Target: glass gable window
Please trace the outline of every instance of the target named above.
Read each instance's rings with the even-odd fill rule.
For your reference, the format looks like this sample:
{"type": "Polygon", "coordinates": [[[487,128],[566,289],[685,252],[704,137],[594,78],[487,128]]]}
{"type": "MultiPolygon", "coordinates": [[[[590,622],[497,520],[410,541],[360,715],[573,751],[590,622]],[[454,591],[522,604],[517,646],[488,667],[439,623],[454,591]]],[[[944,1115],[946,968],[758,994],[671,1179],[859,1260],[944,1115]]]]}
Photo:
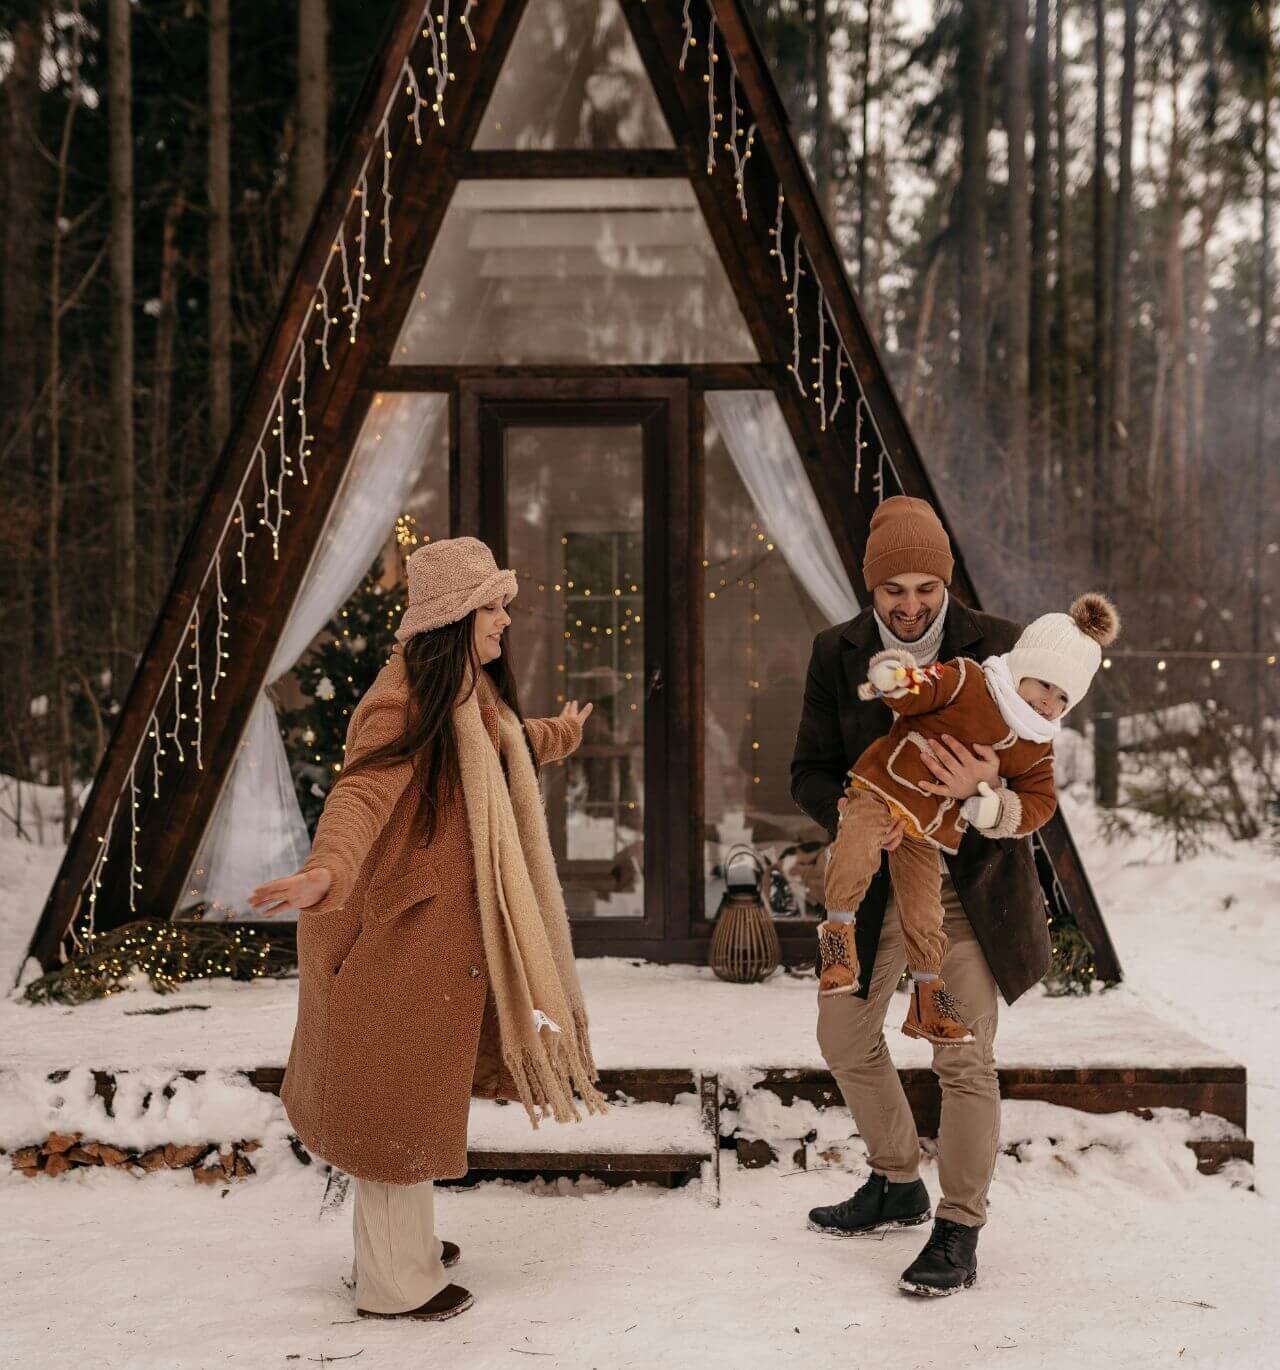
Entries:
{"type": "Polygon", "coordinates": [[[635,180],[556,179],[464,181],[455,192],[392,355],[399,364],[640,363],[692,363],[759,359],[689,182],[664,178],[635,180]]]}
{"type": "Polygon", "coordinates": [[[534,149],[671,147],[674,143],[617,0],[529,0],[473,146],[478,149],[534,149]]]}

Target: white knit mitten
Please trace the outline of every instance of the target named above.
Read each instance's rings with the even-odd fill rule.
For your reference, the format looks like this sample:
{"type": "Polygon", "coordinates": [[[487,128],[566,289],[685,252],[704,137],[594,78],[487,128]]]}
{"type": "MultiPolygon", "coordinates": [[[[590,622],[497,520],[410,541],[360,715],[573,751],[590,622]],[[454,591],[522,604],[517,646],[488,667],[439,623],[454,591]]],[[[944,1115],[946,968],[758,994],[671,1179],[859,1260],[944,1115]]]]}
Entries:
{"type": "Polygon", "coordinates": [[[978,794],[964,800],[961,809],[962,816],[971,824],[981,830],[987,830],[995,827],[1000,821],[1002,806],[1000,797],[985,780],[978,783],[978,794]]]}
{"type": "Polygon", "coordinates": [[[900,654],[887,652],[873,660],[868,670],[868,678],[865,686],[859,686],[859,696],[864,699],[880,697],[900,698],[908,692],[910,671],[915,665],[914,659],[907,653],[900,654]]]}

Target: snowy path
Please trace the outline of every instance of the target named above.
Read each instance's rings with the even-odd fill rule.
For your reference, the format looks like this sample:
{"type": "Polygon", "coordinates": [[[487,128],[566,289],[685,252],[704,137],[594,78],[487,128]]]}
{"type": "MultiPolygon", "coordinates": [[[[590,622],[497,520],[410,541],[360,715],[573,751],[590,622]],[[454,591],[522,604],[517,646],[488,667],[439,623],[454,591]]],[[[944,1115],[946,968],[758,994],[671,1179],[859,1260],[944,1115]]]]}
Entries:
{"type": "Polygon", "coordinates": [[[6,1295],[4,1366],[163,1370],[234,1365],[254,1370],[364,1352],[353,1364],[385,1370],[471,1370],[539,1364],[575,1370],[813,1367],[1081,1367],[1091,1356],[1117,1367],[1240,1367],[1261,1363],[1276,1332],[1274,1274],[1241,1270],[1242,1259],[1266,1249],[1272,1205],[1222,1180],[1195,1176],[1188,1152],[1172,1143],[1121,1156],[1097,1148],[1073,1160],[1049,1151],[1023,1163],[1001,1158],[976,1289],[947,1301],[907,1300],[892,1286],[922,1240],[920,1230],[862,1243],[819,1237],[803,1227],[806,1209],[849,1192],[845,1172],[725,1169],[723,1206],[712,1210],[693,1187],[677,1192],[636,1189],[562,1197],[500,1183],[441,1194],[439,1230],[465,1248],[456,1276],[476,1293],[476,1307],[459,1319],[437,1326],[371,1324],[354,1318],[342,1279],[350,1265],[350,1211],[319,1221],[322,1175],[276,1149],[258,1178],[221,1193],[168,1173],[137,1181],[98,1170],[49,1183],[0,1178],[5,1235],[0,1251],[6,1295]]]}
{"type": "MultiPolygon", "coordinates": [[[[1043,1367],[1074,1370],[1092,1360],[1130,1370],[1169,1366],[1229,1370],[1268,1363],[1280,1332],[1273,1243],[1280,1116],[1280,997],[1272,991],[1280,965],[1280,859],[1260,847],[1230,847],[1177,866],[1095,841],[1089,812],[1069,809],[1129,978],[1122,995],[1076,1004],[1098,1051],[1134,1045],[1107,1039],[1125,1002],[1150,1012],[1248,1067],[1259,1193],[1232,1184],[1233,1176],[1199,1177],[1174,1125],[1070,1115],[1067,1141],[1051,1147],[1042,1136],[1063,1122],[1008,1106],[1004,1138],[1040,1137],[999,1163],[976,1289],[949,1301],[905,1300],[893,1286],[924,1235],[917,1231],[861,1244],[821,1238],[804,1230],[807,1207],[847,1195],[857,1176],[842,1170],[724,1169],[723,1206],[709,1208],[694,1185],[680,1192],[576,1189],[569,1197],[499,1183],[440,1195],[440,1231],[465,1247],[457,1277],[476,1293],[476,1308],[452,1323],[427,1327],[353,1321],[349,1290],[350,1210],[320,1221],[321,1168],[297,1166],[278,1132],[256,1159],[260,1175],[226,1192],[165,1172],[139,1179],[99,1170],[32,1182],[0,1170],[0,1274],[7,1300],[0,1326],[0,1367],[155,1370],[319,1364],[321,1355],[380,1370],[549,1366],[575,1370],[874,1367],[1043,1367]]],[[[0,865],[0,960],[12,962],[57,863],[39,850],[0,865]]],[[[3,1004],[6,1050],[35,1065],[46,1056],[28,1014],[15,1041],[15,1005],[3,1004]]],[[[999,1057],[1010,1065],[1039,1010],[1034,1002],[1004,1014],[999,1057]]],[[[789,1046],[811,1036],[811,985],[775,1026],[789,1046]]],[[[217,1044],[192,1023],[213,1012],[118,1023],[181,1025],[206,1052],[217,1044]]],[[[625,1056],[645,1025],[618,1013],[612,1053],[625,1056]]],[[[242,1021],[247,1032],[281,1021],[268,993],[242,1021]]],[[[724,1058],[732,1044],[725,1030],[699,1049],[724,1058]]],[[[57,1050],[81,1033],[81,1020],[68,1017],[57,1050]]],[[[936,1197],[936,1171],[926,1164],[925,1179],[936,1197]]],[[[184,992],[217,996],[218,986],[184,992]]]]}

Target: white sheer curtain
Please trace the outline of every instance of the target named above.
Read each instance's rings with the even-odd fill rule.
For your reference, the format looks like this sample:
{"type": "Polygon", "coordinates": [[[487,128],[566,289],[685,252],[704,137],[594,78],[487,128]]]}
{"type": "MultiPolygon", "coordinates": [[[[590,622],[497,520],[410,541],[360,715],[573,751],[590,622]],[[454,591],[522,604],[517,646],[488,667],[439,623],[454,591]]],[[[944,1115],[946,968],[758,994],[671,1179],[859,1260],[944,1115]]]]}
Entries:
{"type": "Polygon", "coordinates": [[[448,413],[446,394],[406,394],[377,395],[352,453],[351,461],[267,671],[267,684],[256,699],[235,759],[187,880],[182,905],[203,899],[208,920],[255,915],[246,898],[258,883],[293,872],[306,858],[311,844],[297,798],[270,688],[291,671],[326,624],[339,611],[386,542],[419,474],[424,455],[437,446],[431,440],[448,413]]]}
{"type": "Polygon", "coordinates": [[[842,622],[854,616],[860,607],[776,398],[771,390],[714,391],[706,394],[707,409],[722,437],[731,459],[760,516],[798,581],[831,624],[842,622]]]}

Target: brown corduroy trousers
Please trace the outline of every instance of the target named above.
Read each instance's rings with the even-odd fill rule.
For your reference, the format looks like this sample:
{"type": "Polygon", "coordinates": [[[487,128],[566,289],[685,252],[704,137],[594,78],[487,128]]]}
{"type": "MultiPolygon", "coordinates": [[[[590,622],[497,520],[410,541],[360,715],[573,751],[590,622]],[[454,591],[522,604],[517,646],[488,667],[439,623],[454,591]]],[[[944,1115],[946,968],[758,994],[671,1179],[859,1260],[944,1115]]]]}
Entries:
{"type": "MultiPolygon", "coordinates": [[[[935,1215],[968,1226],[981,1226],[986,1220],[988,1191],[994,1171],[999,1142],[1000,1100],[993,1050],[999,1010],[995,980],[948,877],[941,888],[947,946],[941,972],[947,987],[960,1002],[962,1014],[973,1030],[974,1042],[934,1047],[933,1069],[941,1085],[942,1103],[938,1150],[939,1181],[942,1193],[935,1215]]],[[[819,998],[817,1040],[867,1148],[872,1169],[898,1183],[918,1178],[920,1149],[916,1125],[884,1037],[883,1024],[908,958],[895,897],[889,897],[866,1000],[851,994],[819,998]]]]}
{"type": "MultiPolygon", "coordinates": [[[[939,848],[926,841],[906,837],[888,856],[890,878],[901,915],[907,965],[912,971],[940,974],[946,944],[940,893],[939,848]]],[[[825,881],[825,903],[828,911],[856,912],[881,864],[882,844],[895,818],[890,808],[877,794],[853,785],[833,843],[829,850],[825,881]]]]}

